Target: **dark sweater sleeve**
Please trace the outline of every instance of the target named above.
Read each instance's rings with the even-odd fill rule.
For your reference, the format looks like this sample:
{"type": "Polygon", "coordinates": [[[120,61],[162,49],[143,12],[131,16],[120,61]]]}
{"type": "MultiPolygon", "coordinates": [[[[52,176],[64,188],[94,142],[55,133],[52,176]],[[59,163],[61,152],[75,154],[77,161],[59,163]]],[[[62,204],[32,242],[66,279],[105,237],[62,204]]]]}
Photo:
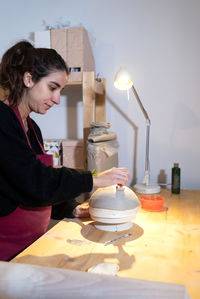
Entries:
{"type": "MultiPolygon", "coordinates": [[[[91,192],[93,184],[92,176],[90,171],[78,170],[64,167],[60,168],[54,168],[50,166],[46,166],[38,159],[36,159],[36,154],[29,146],[22,128],[13,111],[6,105],[0,102],[0,187],[0,209],[3,205],[2,202],[11,202],[16,205],[21,204],[27,206],[47,206],[68,203],[83,192],[91,192]]],[[[74,204],[70,203],[69,206],[74,204]]]]}
{"type": "Polygon", "coordinates": [[[80,204],[74,199],[70,201],[69,201],[59,204],[52,206],[51,218],[56,220],[60,220],[64,218],[75,218],[72,212],[76,206],[80,204]]]}

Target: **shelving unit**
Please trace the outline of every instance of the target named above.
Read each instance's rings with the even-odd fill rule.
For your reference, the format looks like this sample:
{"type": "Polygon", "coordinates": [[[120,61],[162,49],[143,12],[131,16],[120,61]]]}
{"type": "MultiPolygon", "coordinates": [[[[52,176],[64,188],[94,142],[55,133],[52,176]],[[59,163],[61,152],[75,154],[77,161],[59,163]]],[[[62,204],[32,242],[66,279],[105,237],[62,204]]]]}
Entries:
{"type": "Polygon", "coordinates": [[[87,140],[90,130],[90,123],[95,121],[98,122],[105,122],[105,79],[95,79],[95,63],[91,45],[87,30],[83,27],[71,27],[73,28],[55,29],[50,30],[47,34],[47,40],[49,40],[50,47],[56,50],[63,58],[67,64],[70,70],[67,86],[82,86],[83,115],[83,166],[87,170],[87,140]]]}
{"type": "Polygon", "coordinates": [[[105,101],[106,95],[105,88],[106,82],[105,78],[96,80],[94,72],[82,72],[82,81],[70,82],[67,83],[67,86],[78,86],[82,87],[83,114],[83,154],[84,168],[87,169],[87,141],[90,130],[90,123],[95,121],[96,122],[106,122],[106,116],[105,101]]]}

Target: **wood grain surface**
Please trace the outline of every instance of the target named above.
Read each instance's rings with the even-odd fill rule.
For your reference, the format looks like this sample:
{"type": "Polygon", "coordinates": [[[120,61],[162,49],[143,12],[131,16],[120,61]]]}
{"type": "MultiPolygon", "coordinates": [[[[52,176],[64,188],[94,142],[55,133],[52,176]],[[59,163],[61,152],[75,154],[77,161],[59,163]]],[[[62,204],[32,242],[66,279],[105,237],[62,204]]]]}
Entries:
{"type": "Polygon", "coordinates": [[[95,228],[94,222],[90,220],[70,219],[63,220],[57,224],[38,240],[16,257],[13,262],[83,271],[85,272],[91,267],[100,263],[114,263],[119,265],[118,277],[133,278],[152,281],[172,283],[185,285],[190,297],[194,299],[200,299],[200,252],[199,248],[200,240],[200,191],[182,190],[179,195],[171,195],[170,190],[163,189],[160,194],[166,198],[163,212],[149,212],[140,208],[133,223],[133,227],[127,231],[123,232],[104,232],[95,228]],[[107,246],[103,243],[124,234],[125,233],[132,233],[130,237],[119,240],[107,246]]]}
{"type": "Polygon", "coordinates": [[[14,263],[0,262],[0,299],[54,299],[97,298],[113,298],[117,299],[123,298],[146,299],[189,299],[185,287],[181,285],[163,283],[125,278],[121,278],[105,275],[101,275],[63,269],[44,267],[34,265],[16,264],[14,263]]]}

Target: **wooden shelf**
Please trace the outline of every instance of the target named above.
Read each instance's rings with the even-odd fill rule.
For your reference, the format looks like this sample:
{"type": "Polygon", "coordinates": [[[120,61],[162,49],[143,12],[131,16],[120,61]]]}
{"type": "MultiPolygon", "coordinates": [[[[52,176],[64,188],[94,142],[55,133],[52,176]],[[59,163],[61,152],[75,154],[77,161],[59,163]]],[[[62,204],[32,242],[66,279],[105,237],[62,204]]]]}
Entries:
{"type": "Polygon", "coordinates": [[[81,85],[82,85],[82,81],[77,81],[75,82],[68,82],[67,81],[66,86],[81,85]]]}

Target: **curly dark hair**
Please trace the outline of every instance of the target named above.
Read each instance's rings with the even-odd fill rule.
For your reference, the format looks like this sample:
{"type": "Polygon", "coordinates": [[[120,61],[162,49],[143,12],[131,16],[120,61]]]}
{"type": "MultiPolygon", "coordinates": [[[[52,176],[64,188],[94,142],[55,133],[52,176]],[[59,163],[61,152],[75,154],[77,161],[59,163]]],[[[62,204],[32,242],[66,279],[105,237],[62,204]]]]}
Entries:
{"type": "Polygon", "coordinates": [[[39,82],[42,78],[47,76],[51,73],[55,71],[65,71],[68,76],[69,72],[68,67],[63,59],[54,49],[44,48],[36,48],[29,42],[25,40],[19,42],[7,50],[3,56],[0,65],[0,87],[4,90],[6,95],[9,100],[11,106],[16,107],[20,102],[22,96],[26,88],[23,79],[24,73],[28,72],[32,75],[32,79],[34,83],[39,82]]]}

